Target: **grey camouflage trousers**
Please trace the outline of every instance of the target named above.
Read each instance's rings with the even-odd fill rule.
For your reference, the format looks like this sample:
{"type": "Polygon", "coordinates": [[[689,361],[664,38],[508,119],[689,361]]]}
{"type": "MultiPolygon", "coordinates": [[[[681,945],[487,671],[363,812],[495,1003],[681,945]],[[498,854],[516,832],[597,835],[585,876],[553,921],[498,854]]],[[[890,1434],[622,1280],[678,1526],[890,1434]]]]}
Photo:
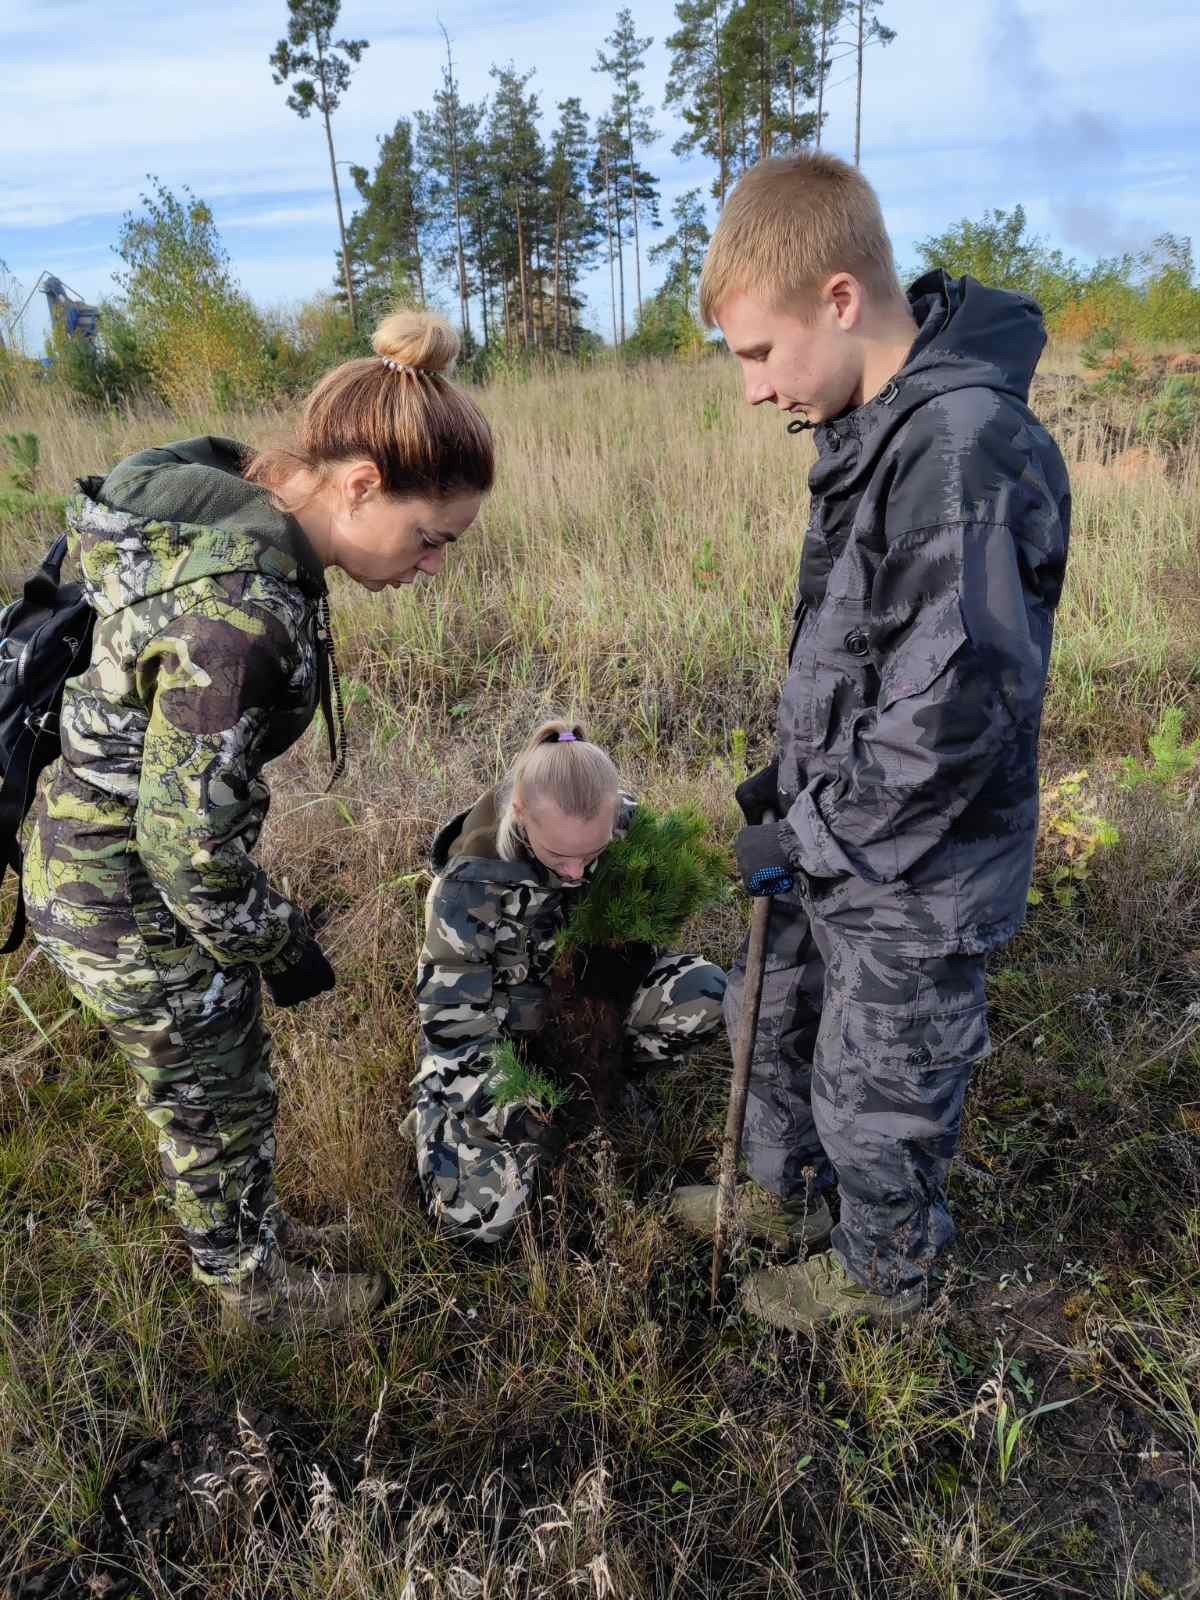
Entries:
{"type": "MultiPolygon", "coordinates": [[[[561,1153],[561,1133],[522,1104],[494,1105],[487,1070],[478,1067],[469,1072],[432,1074],[419,1082],[417,1101],[409,1120],[416,1147],[419,1179],[432,1215],[443,1229],[485,1244],[499,1244],[509,1237],[531,1202],[540,1178],[561,1153]]],[[[721,968],[696,956],[675,954],[657,958],[635,992],[624,1022],[629,1064],[651,1071],[668,1066],[720,1030],[726,976],[721,968]]]]}
{"type": "MultiPolygon", "coordinates": [[[[841,1219],[832,1236],[833,1250],[860,1285],[891,1295],[921,1283],[954,1238],[945,1187],[960,1128],[965,1093],[974,1065],[990,1050],[982,955],[907,955],[890,943],[846,939],[808,910],[798,893],[772,898],[766,967],[742,1146],[751,1177],[763,1188],[785,1199],[838,1186],[841,1219]]],[[[730,975],[724,1012],[731,1039],[735,1037],[745,977],[745,949],[730,975]]]]}

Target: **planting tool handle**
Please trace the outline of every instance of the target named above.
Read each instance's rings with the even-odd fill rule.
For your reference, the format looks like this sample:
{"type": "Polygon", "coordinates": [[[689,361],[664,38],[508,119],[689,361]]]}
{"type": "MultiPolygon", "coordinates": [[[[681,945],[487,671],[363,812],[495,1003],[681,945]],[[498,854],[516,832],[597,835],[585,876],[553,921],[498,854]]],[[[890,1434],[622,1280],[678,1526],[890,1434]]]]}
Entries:
{"type": "MultiPolygon", "coordinates": [[[[737,1163],[743,1132],[751,1066],[762,992],[772,896],[755,898],[752,908],[741,1005],[733,1052],[733,1071],[721,1154],[710,1288],[710,1308],[715,1310],[723,1264],[726,1230],[733,1213],[737,1163]]],[[[777,821],[774,811],[768,808],[763,813],[764,824],[777,821]]]]}

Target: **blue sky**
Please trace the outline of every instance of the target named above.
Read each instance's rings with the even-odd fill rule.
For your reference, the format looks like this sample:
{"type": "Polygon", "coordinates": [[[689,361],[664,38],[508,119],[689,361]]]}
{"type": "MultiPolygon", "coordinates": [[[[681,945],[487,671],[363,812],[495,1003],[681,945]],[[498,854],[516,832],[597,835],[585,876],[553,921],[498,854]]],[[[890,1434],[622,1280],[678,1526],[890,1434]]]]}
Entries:
{"type": "MultiPolygon", "coordinates": [[[[173,0],[0,0],[0,57],[6,65],[0,115],[0,257],[28,287],[47,268],[89,299],[112,293],[112,250],[123,212],[136,206],[148,172],[209,200],[242,286],[262,304],[291,303],[331,284],[337,230],[320,123],[298,121],[272,81],[266,59],[285,27],[284,0],[173,0]]],[[[1023,202],[1037,230],[1083,258],[1139,246],[1165,230],[1200,238],[1200,128],[1195,85],[1200,63],[1200,7],[1192,0],[1161,0],[1147,12],[1117,0],[886,0],[880,15],[898,30],[896,43],[868,55],[862,164],[879,191],[902,264],[913,260],[913,241],[960,217],[1023,202]]],[[[621,0],[579,0],[567,6],[445,0],[439,13],[404,9],[383,0],[343,0],[341,32],[372,42],[335,123],[338,157],[372,165],[376,136],[429,101],[442,65],[438,13],[452,35],[465,95],[486,95],[492,61],[534,67],[544,109],[573,93],[594,113],[608,103],[608,84],[590,69],[621,0]]],[[[680,191],[710,181],[708,164],[671,155],[678,127],[661,109],[674,0],[631,0],[640,33],[654,35],[644,85],[662,135],[647,162],[662,177],[664,217],[680,191]]],[[[853,149],[853,87],[846,62],[834,69],[825,143],[843,154],[853,149]]],[[[607,276],[596,273],[588,285],[592,324],[609,325],[607,276]]],[[[27,331],[39,337],[40,299],[27,331]]]]}

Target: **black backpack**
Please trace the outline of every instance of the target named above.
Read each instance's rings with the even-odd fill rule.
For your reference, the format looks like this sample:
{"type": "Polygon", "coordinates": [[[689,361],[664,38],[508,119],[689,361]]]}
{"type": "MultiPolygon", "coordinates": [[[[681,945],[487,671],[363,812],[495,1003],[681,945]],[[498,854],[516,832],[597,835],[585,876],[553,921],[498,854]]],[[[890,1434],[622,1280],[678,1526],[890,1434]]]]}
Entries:
{"type": "Polygon", "coordinates": [[[0,954],[14,952],[25,936],[25,910],[19,882],[21,867],[20,829],[33,799],[38,776],[60,753],[60,715],[65,682],[89,666],[95,615],[80,583],[60,581],[69,536],[63,533],[50,549],[41,566],[24,582],[23,593],[0,613],[0,884],[10,868],[18,877],[18,897],[13,926],[0,954]]]}

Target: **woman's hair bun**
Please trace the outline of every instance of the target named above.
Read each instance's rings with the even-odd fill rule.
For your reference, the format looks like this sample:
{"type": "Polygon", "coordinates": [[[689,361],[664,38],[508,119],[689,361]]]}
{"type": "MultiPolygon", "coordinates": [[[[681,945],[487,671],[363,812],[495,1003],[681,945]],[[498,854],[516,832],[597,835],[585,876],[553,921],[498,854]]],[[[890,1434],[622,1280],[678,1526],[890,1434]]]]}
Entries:
{"type": "Polygon", "coordinates": [[[435,313],[415,310],[394,312],[382,321],[373,335],[373,348],[380,357],[433,374],[446,373],[453,365],[460,351],[459,335],[445,318],[435,313]]]}

